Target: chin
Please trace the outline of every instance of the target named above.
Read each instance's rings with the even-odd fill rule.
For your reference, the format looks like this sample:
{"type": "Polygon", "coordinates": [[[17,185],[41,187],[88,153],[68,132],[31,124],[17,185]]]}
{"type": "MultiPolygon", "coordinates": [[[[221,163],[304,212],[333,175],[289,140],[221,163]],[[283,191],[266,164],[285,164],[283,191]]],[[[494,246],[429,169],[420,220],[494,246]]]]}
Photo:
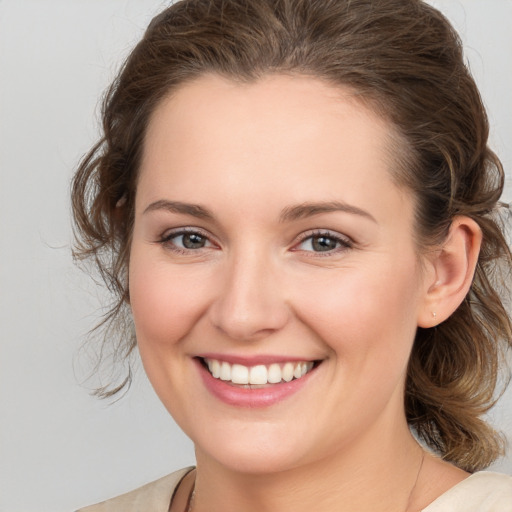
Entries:
{"type": "Polygon", "coordinates": [[[196,449],[198,456],[198,465],[204,458],[214,459],[217,464],[232,472],[255,475],[265,475],[283,472],[290,470],[300,465],[300,463],[296,456],[291,457],[291,454],[277,453],[275,451],[259,450],[256,446],[249,450],[246,446],[246,451],[234,450],[228,450],[218,454],[218,450],[211,452],[203,452],[199,449],[196,449]],[[199,456],[201,452],[203,456],[199,456]]]}
{"type": "Polygon", "coordinates": [[[228,436],[223,439],[219,439],[215,436],[211,436],[207,439],[198,439],[194,441],[196,448],[196,454],[199,465],[203,461],[213,461],[231,471],[249,474],[268,474],[286,471],[294,468],[304,463],[301,454],[301,443],[292,443],[289,436],[287,442],[283,442],[288,436],[281,434],[273,435],[260,432],[256,435],[242,436],[228,436]]]}

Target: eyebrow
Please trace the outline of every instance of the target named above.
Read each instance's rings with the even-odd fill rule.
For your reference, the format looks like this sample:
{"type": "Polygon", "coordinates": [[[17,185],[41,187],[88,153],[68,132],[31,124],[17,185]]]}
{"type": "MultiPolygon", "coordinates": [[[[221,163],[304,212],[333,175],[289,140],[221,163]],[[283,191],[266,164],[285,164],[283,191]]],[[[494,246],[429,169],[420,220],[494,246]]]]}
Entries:
{"type": "MultiPolygon", "coordinates": [[[[355,206],[342,202],[334,201],[328,202],[308,202],[293,206],[286,207],[282,210],[279,220],[282,223],[289,222],[325,213],[338,212],[346,213],[363,217],[377,223],[376,219],[368,212],[355,206]]],[[[143,214],[154,211],[161,210],[167,211],[173,213],[184,214],[207,220],[214,220],[214,216],[209,210],[202,206],[196,204],[167,200],[159,200],[152,203],[145,208],[143,214]]]]}
{"type": "Polygon", "coordinates": [[[304,203],[294,206],[284,208],[281,214],[280,219],[281,222],[287,222],[313,216],[324,213],[341,212],[363,217],[377,223],[376,219],[368,212],[355,206],[343,202],[335,201],[331,201],[329,202],[310,202],[304,203]]]}
{"type": "Polygon", "coordinates": [[[184,214],[204,219],[212,220],[214,218],[211,212],[202,206],[194,204],[167,200],[159,200],[152,203],[145,208],[143,214],[154,211],[163,210],[173,213],[184,214]]]}

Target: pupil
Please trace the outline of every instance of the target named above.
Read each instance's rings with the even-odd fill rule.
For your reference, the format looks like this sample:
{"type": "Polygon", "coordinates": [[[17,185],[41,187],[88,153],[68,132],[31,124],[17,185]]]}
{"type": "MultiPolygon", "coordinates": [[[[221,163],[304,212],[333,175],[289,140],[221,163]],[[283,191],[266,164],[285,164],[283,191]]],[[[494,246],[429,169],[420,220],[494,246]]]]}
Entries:
{"type": "Polygon", "coordinates": [[[185,248],[190,249],[195,249],[204,247],[205,243],[205,240],[203,236],[197,234],[191,233],[193,234],[187,234],[183,235],[183,244],[185,248]]]}
{"type": "Polygon", "coordinates": [[[335,249],[337,244],[336,240],[323,236],[313,238],[312,243],[313,247],[315,251],[327,251],[335,249]]]}

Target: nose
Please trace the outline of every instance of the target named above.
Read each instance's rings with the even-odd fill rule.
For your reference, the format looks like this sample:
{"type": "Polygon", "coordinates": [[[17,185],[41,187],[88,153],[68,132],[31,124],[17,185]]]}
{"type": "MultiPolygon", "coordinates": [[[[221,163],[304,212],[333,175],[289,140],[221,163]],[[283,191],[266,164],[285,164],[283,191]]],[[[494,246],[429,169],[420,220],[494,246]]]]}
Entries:
{"type": "Polygon", "coordinates": [[[290,310],[281,281],[279,274],[270,261],[262,255],[252,252],[252,254],[240,255],[226,263],[225,269],[221,276],[221,282],[217,295],[210,308],[210,318],[215,328],[233,340],[244,341],[258,340],[282,329],[289,320],[290,310]]]}

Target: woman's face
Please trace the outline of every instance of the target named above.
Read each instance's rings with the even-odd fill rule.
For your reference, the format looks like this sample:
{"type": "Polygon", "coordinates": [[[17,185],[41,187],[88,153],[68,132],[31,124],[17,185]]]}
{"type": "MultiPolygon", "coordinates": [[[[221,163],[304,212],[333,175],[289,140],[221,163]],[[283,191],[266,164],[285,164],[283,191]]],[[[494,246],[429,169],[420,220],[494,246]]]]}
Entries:
{"type": "Polygon", "coordinates": [[[403,392],[407,364],[426,290],[413,240],[413,201],[410,193],[398,188],[392,181],[388,134],[392,128],[349,96],[348,92],[307,77],[271,76],[250,84],[239,84],[214,76],[204,76],[178,90],[155,110],[148,129],[136,199],[136,213],[130,260],[130,297],[140,352],[147,374],[162,402],[196,445],[198,456],[244,472],[270,472],[295,467],[340,453],[359,440],[404,423],[403,392]]]}

